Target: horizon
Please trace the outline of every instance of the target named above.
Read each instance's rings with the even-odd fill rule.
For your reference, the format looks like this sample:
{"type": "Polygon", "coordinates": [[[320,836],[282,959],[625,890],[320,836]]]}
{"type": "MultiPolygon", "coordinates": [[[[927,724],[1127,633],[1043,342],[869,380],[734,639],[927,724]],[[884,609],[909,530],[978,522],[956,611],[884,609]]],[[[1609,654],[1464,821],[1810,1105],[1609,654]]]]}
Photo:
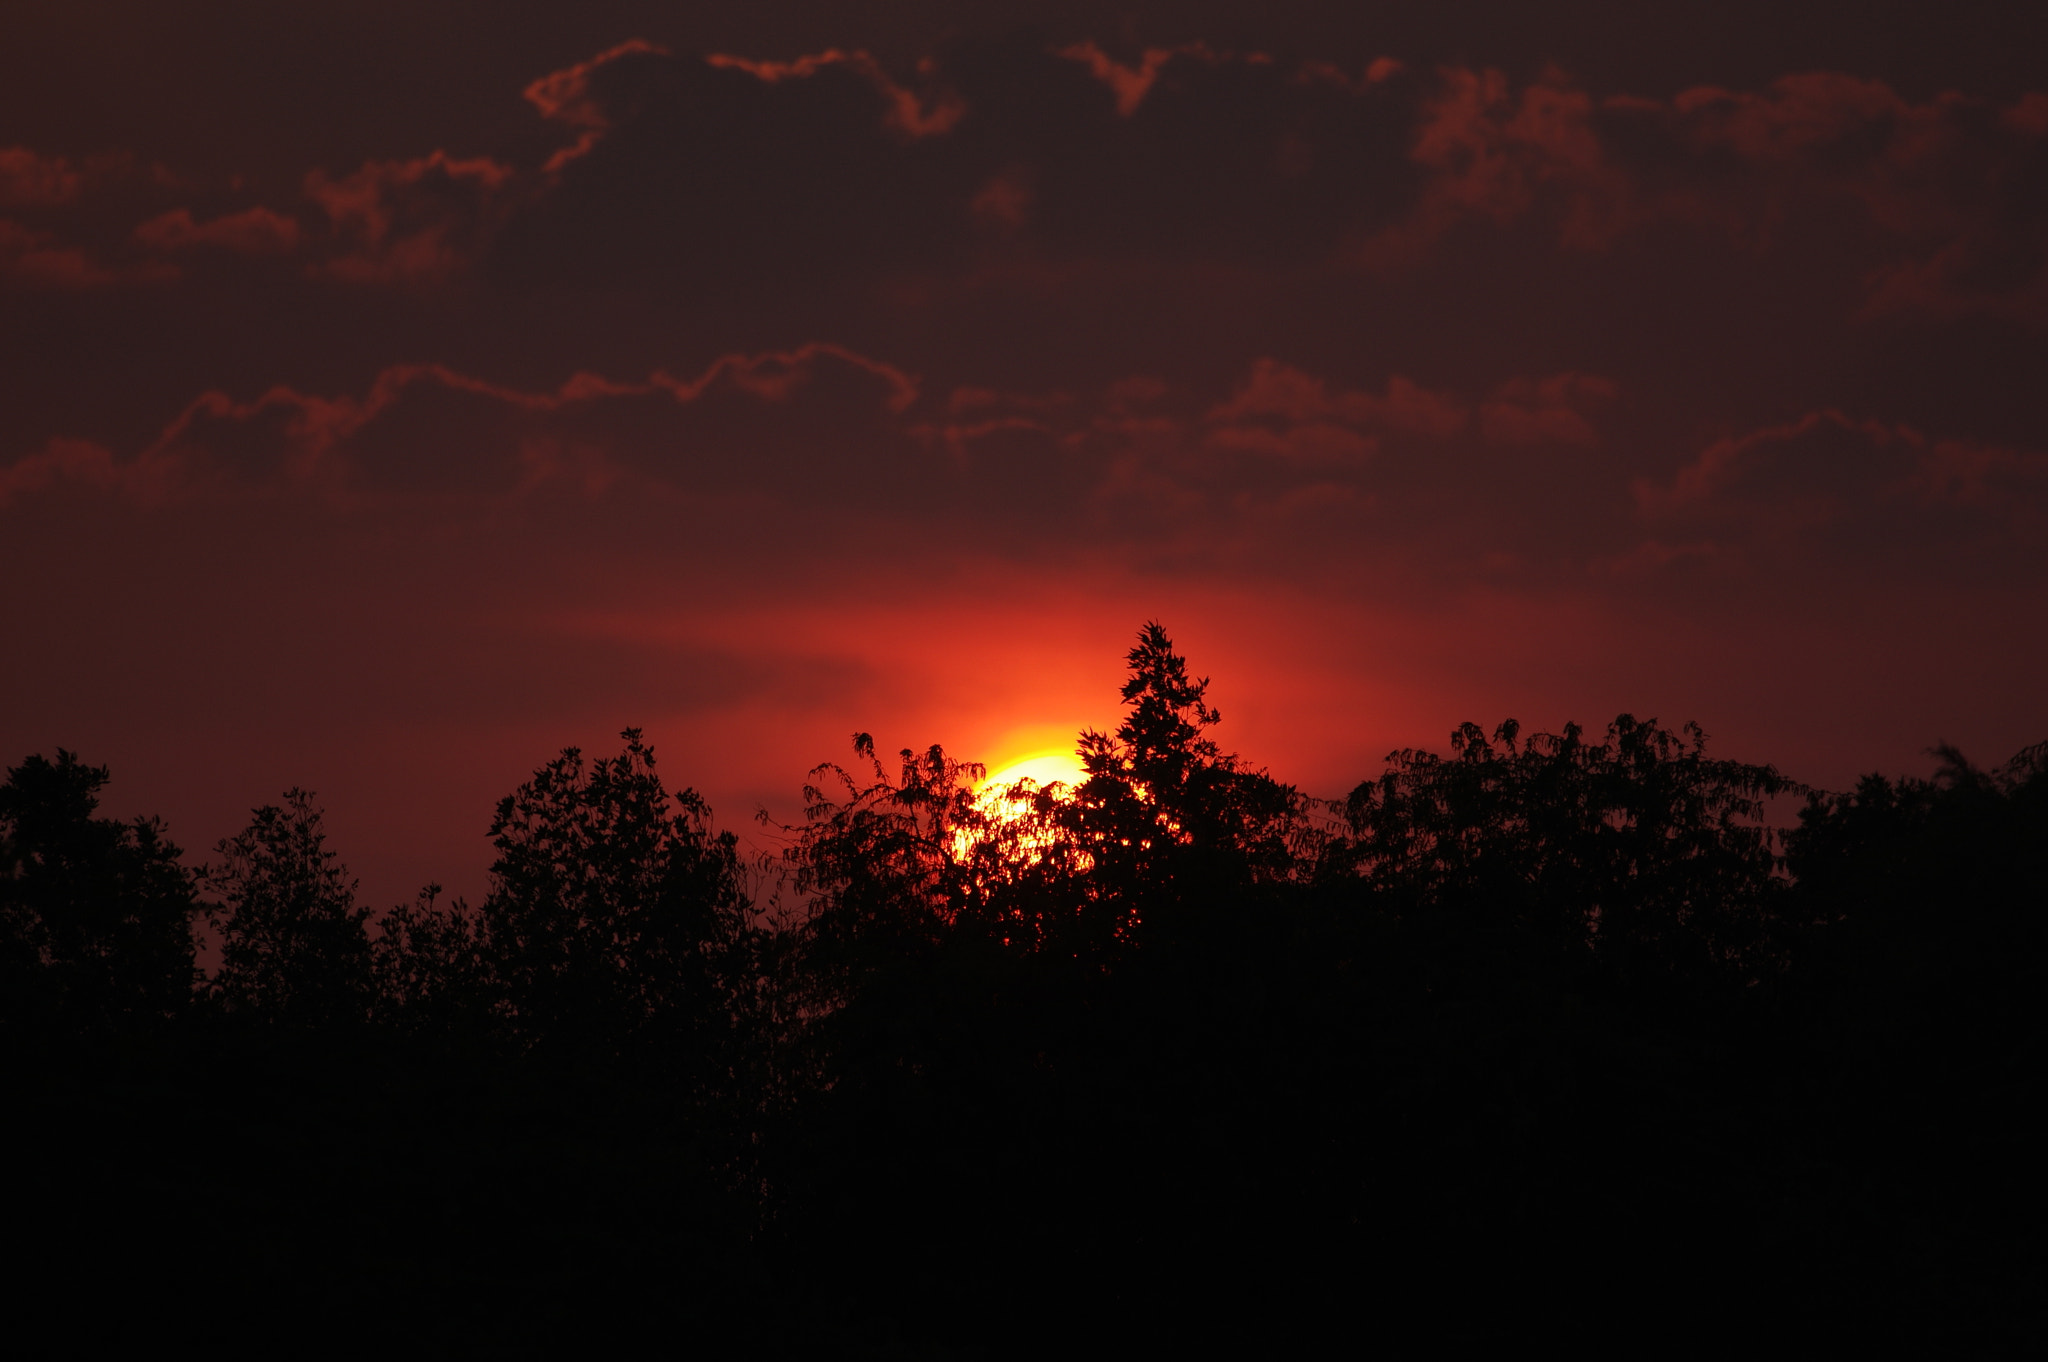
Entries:
{"type": "Polygon", "coordinates": [[[1704,726],[1714,753],[1837,790],[1867,771],[1924,775],[1944,741],[1989,767],[2046,735],[2048,424],[2033,390],[2048,361],[2048,19],[1999,6],[1557,7],[1126,6],[1114,20],[1074,5],[899,6],[883,17],[795,3],[698,16],[630,2],[488,22],[484,9],[316,6],[285,14],[31,4],[0,66],[0,468],[1,767],[62,746],[111,771],[105,813],[160,816],[194,863],[293,785],[316,792],[339,852],[380,911],[430,882],[481,895],[493,803],[567,745],[603,755],[630,726],[745,839],[756,807],[794,822],[804,771],[846,756],[850,733],[996,765],[1116,725],[1123,654],[1140,622],[1161,619],[1222,710],[1222,746],[1315,795],[1341,796],[1400,748],[1439,750],[1459,722],[1600,730],[1617,714],[1704,726]]]}

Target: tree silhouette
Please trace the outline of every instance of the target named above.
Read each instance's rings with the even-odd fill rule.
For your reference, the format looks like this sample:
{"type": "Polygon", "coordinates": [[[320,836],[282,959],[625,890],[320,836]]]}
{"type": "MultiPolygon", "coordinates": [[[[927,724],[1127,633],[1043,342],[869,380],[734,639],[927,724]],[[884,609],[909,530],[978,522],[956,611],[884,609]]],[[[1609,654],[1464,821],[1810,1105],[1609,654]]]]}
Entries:
{"type": "Polygon", "coordinates": [[[1150,621],[1127,656],[1130,674],[1120,693],[1130,712],[1112,736],[1091,730],[1080,735],[1079,750],[1087,775],[1071,801],[1053,810],[1058,824],[1086,857],[1097,894],[1111,907],[1117,937],[1125,937],[1139,925],[1147,903],[1163,907],[1183,898],[1213,896],[1259,882],[1285,879],[1295,871],[1306,827],[1307,802],[1298,792],[1221,750],[1208,733],[1222,718],[1206,701],[1208,678],[1193,678],[1161,625],[1150,621]]]}
{"type": "Polygon", "coordinates": [[[979,764],[957,762],[936,744],[920,753],[907,748],[899,752],[900,776],[892,781],[877,756],[871,735],[853,735],[854,754],[872,768],[864,782],[835,762],[814,767],[803,790],[805,820],[782,855],[798,893],[807,899],[805,1005],[815,1010],[842,1001],[862,973],[881,962],[914,956],[944,934],[958,919],[972,885],[962,866],[967,847],[987,829],[988,819],[975,803],[972,785],[985,771],[979,764]]]}
{"type": "Polygon", "coordinates": [[[85,765],[61,747],[54,762],[37,754],[11,770],[0,790],[0,1017],[12,1024],[53,1025],[90,1030],[132,1027],[162,1020],[181,1011],[189,1001],[195,973],[191,921],[196,910],[192,881],[158,820],[137,818],[131,824],[95,817],[108,769],[85,765]]]}
{"type": "Polygon", "coordinates": [[[247,827],[215,848],[219,860],[202,871],[202,882],[218,901],[207,906],[208,921],[219,934],[221,963],[208,991],[230,1014],[302,1027],[354,1023],[368,1018],[375,990],[372,952],[366,926],[371,911],[355,904],[356,883],[327,844],[322,818],[309,793],[295,787],[284,794],[284,804],[257,807],[247,827]]]}
{"type": "Polygon", "coordinates": [[[497,850],[489,893],[480,910],[483,956],[505,1020],[527,1045],[551,1036],[606,1048],[648,1031],[682,1035],[724,1023],[750,984],[750,903],[733,833],[712,830],[710,808],[694,790],[666,791],[640,730],[628,728],[622,753],[587,764],[578,749],[568,748],[500,802],[489,831],[497,850]]]}
{"type": "Polygon", "coordinates": [[[1471,722],[1453,732],[1451,760],[1409,748],[1393,754],[1384,775],[1357,787],[1343,806],[1354,840],[1343,850],[1372,888],[1413,910],[1450,912],[1529,930],[1545,938],[1594,949],[1606,958],[1666,970],[1719,963],[1750,970],[1762,966],[1782,892],[1766,800],[1803,789],[1771,768],[1705,757],[1705,735],[1695,723],[1675,732],[1624,714],[1612,722],[1602,743],[1587,743],[1579,725],[1521,740],[1515,720],[1503,722],[1491,737],[1471,722]]]}
{"type": "Polygon", "coordinates": [[[372,948],[379,1018],[403,1030],[476,1029],[488,1002],[481,922],[476,912],[461,900],[445,905],[440,902],[441,886],[431,883],[410,903],[395,906],[381,918],[372,948]]]}
{"type": "MultiPolygon", "coordinates": [[[[224,943],[212,1009],[140,1038],[125,1032],[175,1013],[191,987],[193,884],[157,825],[97,819],[104,770],[32,757],[0,787],[0,1040],[32,1168],[49,1191],[28,1238],[65,1244],[65,1263],[178,1226],[191,1253],[174,1308],[205,1275],[259,1284],[283,1328],[353,1301],[366,1336],[405,1330],[528,1346],[653,1316],[775,1328],[769,1351],[1042,1352],[1086,1331],[1134,1351],[1192,1344],[1291,1354],[1359,1321],[1385,1346],[1668,1337],[1675,1321],[1716,1344],[1897,1342],[2026,1355],[2038,1337],[2048,966],[2048,743],[1986,770],[1943,747],[1931,778],[1869,776],[1847,793],[1809,792],[1797,829],[1778,834],[1771,800],[1802,791],[1773,768],[1708,757],[1703,732],[1619,716],[1602,737],[1461,725],[1445,755],[1403,749],[1341,802],[1312,801],[1222,749],[1208,687],[1153,622],[1129,650],[1122,723],[1078,740],[1087,775],[1074,790],[1020,789],[998,806],[974,788],[982,769],[935,746],[814,768],[780,862],[791,918],[765,928],[737,844],[692,790],[668,791],[638,730],[602,761],[566,748],[497,806],[489,897],[474,909],[430,887],[371,926],[304,793],[258,811],[204,877],[224,943]]],[[[118,1275],[169,1283],[155,1262],[118,1275]]]]}

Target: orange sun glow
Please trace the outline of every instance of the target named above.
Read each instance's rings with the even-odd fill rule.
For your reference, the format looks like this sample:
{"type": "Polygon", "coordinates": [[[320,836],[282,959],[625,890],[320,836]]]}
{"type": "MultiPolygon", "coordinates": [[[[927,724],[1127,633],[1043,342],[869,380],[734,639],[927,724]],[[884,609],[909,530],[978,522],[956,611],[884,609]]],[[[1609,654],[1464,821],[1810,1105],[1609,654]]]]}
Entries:
{"type": "MultiPolygon", "coordinates": [[[[1029,860],[1036,860],[1048,834],[1041,830],[1028,830],[1031,793],[1054,787],[1055,798],[1068,799],[1087,775],[1078,757],[1069,751],[1041,750],[997,764],[975,787],[975,803],[989,821],[990,830],[1003,829],[1014,835],[1021,834],[1020,846],[1029,860]]],[[[954,835],[954,855],[962,861],[972,857],[976,834],[963,830],[954,835]]]]}
{"type": "Polygon", "coordinates": [[[1022,781],[1032,781],[1040,790],[1059,782],[1071,790],[1087,778],[1079,757],[1070,751],[1043,751],[1016,758],[992,770],[976,787],[978,798],[989,799],[1009,791],[1022,781]]]}

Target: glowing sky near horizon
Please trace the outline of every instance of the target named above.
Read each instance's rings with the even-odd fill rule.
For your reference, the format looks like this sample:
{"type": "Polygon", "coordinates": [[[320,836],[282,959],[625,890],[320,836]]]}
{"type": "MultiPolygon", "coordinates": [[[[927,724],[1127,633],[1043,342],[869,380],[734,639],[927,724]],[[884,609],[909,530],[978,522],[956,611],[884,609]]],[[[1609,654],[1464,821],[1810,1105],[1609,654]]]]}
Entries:
{"type": "Polygon", "coordinates": [[[1435,5],[1056,4],[688,7],[659,4],[60,5],[29,0],[0,55],[0,761],[64,745],[113,768],[110,813],[162,812],[194,857],[290,784],[314,788],[372,903],[400,900],[428,878],[476,894],[492,802],[564,744],[606,751],[631,724],[743,834],[756,807],[791,820],[809,767],[849,757],[849,734],[999,765],[1116,725],[1125,649],[1157,617],[1212,686],[1224,745],[1316,795],[1342,795],[1396,746],[1436,746],[1460,720],[1603,724],[1619,711],[1704,724],[1719,751],[1834,785],[1868,768],[1917,769],[1943,739],[1990,763],[2048,734],[2048,409],[2048,12],[1989,4],[1435,5]]]}

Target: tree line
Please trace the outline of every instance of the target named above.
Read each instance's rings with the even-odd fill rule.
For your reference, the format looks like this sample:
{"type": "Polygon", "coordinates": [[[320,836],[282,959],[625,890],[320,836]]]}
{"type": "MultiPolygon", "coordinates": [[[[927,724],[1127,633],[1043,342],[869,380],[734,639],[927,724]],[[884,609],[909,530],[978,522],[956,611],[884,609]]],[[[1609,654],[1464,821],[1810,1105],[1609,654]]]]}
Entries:
{"type": "Polygon", "coordinates": [[[1268,1348],[1350,1319],[1363,1338],[1449,1343],[1660,1328],[1725,1343],[1766,1330],[2019,1348],[2048,1328],[2032,1219],[2046,1207],[2038,1147],[2048,865],[2048,742],[1987,770],[1944,747],[1931,777],[1870,776],[1839,794],[1709,754],[1703,732],[1620,716],[1600,735],[1461,725],[1444,755],[1405,749],[1343,799],[1316,799],[1220,747],[1208,686],[1153,623],[1130,650],[1121,726],[1080,735],[1077,784],[978,794],[982,769],[935,746],[883,762],[870,738],[810,774],[801,822],[766,828],[779,852],[751,859],[692,789],[669,789],[637,729],[611,758],[564,750],[497,805],[488,892],[474,905],[427,891],[379,915],[362,903],[308,793],[293,789],[193,868],[157,821],[99,818],[106,768],[31,755],[0,785],[0,1044],[43,1179],[33,1205],[76,1237],[81,1198],[131,1240],[182,1222],[209,1266],[131,1263],[115,1296],[231,1269],[267,1284],[250,1309],[511,1349],[651,1327],[880,1354],[1031,1352],[1085,1328],[1141,1345],[1232,1336],[1268,1348]],[[197,931],[213,941],[218,965],[198,971],[197,931]]]}

